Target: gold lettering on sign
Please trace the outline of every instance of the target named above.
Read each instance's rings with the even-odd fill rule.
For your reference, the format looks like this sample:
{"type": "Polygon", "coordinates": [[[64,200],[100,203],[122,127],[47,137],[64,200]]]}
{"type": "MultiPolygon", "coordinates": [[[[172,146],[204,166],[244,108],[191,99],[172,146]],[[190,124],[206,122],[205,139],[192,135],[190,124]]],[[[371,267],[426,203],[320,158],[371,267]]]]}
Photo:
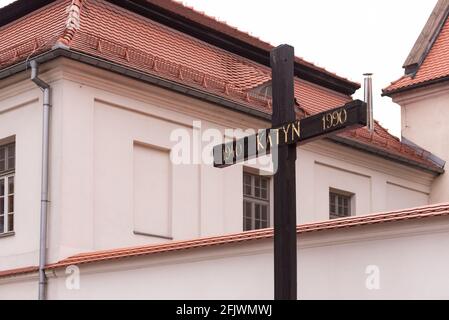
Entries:
{"type": "Polygon", "coordinates": [[[323,130],[328,130],[338,126],[343,125],[346,123],[348,115],[346,109],[340,109],[323,115],[322,120],[323,126],[323,130]]]}
{"type": "Polygon", "coordinates": [[[257,136],[257,152],[261,152],[260,151],[265,149],[264,143],[263,145],[261,142],[261,137],[265,136],[263,135],[264,131],[261,131],[257,136]]]}
{"type": "Polygon", "coordinates": [[[291,124],[288,124],[287,128],[285,128],[285,125],[282,129],[284,133],[285,144],[286,143],[288,143],[288,131],[290,130],[291,126],[291,124]]]}
{"type": "Polygon", "coordinates": [[[295,139],[295,135],[299,140],[300,136],[300,121],[298,121],[292,125],[292,141],[296,140],[295,139]]]}
{"type": "Polygon", "coordinates": [[[243,155],[244,150],[244,146],[240,143],[238,143],[237,145],[236,143],[236,148],[235,153],[236,151],[236,157],[239,158],[243,155]]]}
{"type": "Polygon", "coordinates": [[[233,160],[234,154],[233,145],[227,144],[229,145],[225,145],[225,149],[224,154],[225,162],[229,162],[229,160],[233,160]]]}

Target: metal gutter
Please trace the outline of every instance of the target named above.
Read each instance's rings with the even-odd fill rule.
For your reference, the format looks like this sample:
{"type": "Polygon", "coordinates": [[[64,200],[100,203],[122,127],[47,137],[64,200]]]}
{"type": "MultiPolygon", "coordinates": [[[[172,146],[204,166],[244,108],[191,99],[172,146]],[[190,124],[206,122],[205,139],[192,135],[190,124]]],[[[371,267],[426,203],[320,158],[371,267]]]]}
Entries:
{"type": "MultiPolygon", "coordinates": [[[[48,52],[38,55],[32,59],[40,64],[50,61],[59,57],[64,57],[91,65],[102,69],[120,74],[158,86],[167,89],[205,101],[214,103],[226,108],[259,118],[267,121],[271,121],[271,115],[267,113],[250,108],[250,107],[214,94],[205,92],[182,84],[153,75],[122,66],[118,64],[94,57],[62,47],[57,47],[48,52]]],[[[0,80],[26,70],[26,63],[22,62],[0,71],[0,80]]]]}
{"type": "Polygon", "coordinates": [[[417,152],[426,153],[428,154],[427,159],[432,162],[438,167],[440,167],[444,168],[446,163],[446,161],[442,159],[428,151],[422,148],[421,147],[410,140],[403,136],[402,135],[401,142],[416,150],[417,152]]]}
{"type": "Polygon", "coordinates": [[[48,83],[39,78],[38,73],[39,75],[38,63],[34,60],[30,61],[31,71],[31,80],[43,91],[43,115],[42,138],[42,155],[41,188],[41,198],[40,221],[40,240],[39,263],[39,281],[38,300],[46,300],[46,290],[47,282],[45,273],[45,269],[47,257],[47,221],[49,201],[48,191],[49,169],[49,153],[50,131],[50,111],[51,107],[50,102],[51,89],[48,83]]]}

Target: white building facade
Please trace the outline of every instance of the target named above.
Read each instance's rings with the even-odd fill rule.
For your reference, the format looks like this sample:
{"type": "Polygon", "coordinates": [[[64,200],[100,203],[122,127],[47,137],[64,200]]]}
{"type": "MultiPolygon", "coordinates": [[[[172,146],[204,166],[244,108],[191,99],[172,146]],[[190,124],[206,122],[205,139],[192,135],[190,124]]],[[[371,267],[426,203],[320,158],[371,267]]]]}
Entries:
{"type": "MultiPolygon", "coordinates": [[[[219,170],[210,164],[211,129],[228,139],[227,130],[269,128],[270,103],[254,92],[269,80],[267,66],[222,46],[193,36],[188,29],[179,30],[175,19],[168,25],[148,19],[144,14],[108,1],[74,1],[52,1],[43,7],[31,8],[25,0],[11,4],[23,15],[14,17],[4,15],[0,28],[4,49],[0,56],[0,222],[0,298],[37,299],[40,227],[42,115],[43,94],[31,80],[25,58],[39,62],[39,76],[51,87],[51,106],[49,169],[50,200],[47,227],[47,298],[52,299],[110,298],[159,299],[271,299],[273,278],[271,229],[272,223],[272,165],[268,158],[219,170]],[[146,33],[154,32],[156,39],[187,41],[186,53],[176,55],[162,44],[153,47],[122,42],[93,31],[99,25],[111,27],[119,16],[132,27],[146,28],[146,33]],[[65,25],[53,34],[31,34],[24,43],[15,41],[39,17],[47,17],[49,26],[65,25]],[[219,94],[217,87],[222,66],[213,64],[230,58],[224,72],[229,78],[219,94]],[[177,164],[180,142],[187,142],[186,163],[177,164]],[[189,55],[210,55],[202,66],[189,55]],[[170,70],[182,57],[187,68],[170,70]],[[104,14],[97,22],[95,13],[102,10],[104,14]],[[245,87],[247,76],[254,82],[245,87]],[[24,49],[35,40],[30,52],[24,49]],[[79,281],[70,282],[79,273],[79,281]],[[189,76],[198,81],[188,83],[189,76]]],[[[398,96],[397,103],[403,103],[403,135],[416,144],[400,142],[377,124],[373,134],[361,129],[298,147],[297,190],[299,296],[303,299],[447,298],[446,284],[438,279],[449,263],[449,255],[438,254],[448,240],[448,206],[439,204],[449,200],[444,170],[445,144],[427,134],[435,124],[421,113],[426,100],[435,97],[436,112],[444,113],[444,90],[432,92],[414,101],[410,96],[398,96]],[[416,272],[432,266],[436,268],[431,275],[416,278],[416,272]]],[[[348,102],[357,85],[297,60],[295,66],[311,72],[305,79],[296,77],[298,115],[307,116],[348,102]]],[[[159,10],[189,17],[192,26],[201,25],[203,16],[179,4],[164,5],[154,1],[159,10]]],[[[240,32],[235,37],[261,50],[264,46],[240,32]]],[[[216,21],[214,27],[223,35],[225,27],[216,21]]],[[[126,26],[115,33],[126,33],[126,26]]]]}

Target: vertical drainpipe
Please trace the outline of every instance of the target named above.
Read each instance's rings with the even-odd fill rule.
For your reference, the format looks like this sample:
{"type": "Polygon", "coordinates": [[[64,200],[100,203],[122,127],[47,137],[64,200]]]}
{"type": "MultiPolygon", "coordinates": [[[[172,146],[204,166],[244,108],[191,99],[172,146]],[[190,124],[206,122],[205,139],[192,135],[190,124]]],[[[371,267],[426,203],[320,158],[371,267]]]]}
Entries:
{"type": "Polygon", "coordinates": [[[364,99],[367,104],[368,124],[368,129],[371,133],[374,129],[374,125],[373,104],[372,83],[372,73],[365,73],[364,76],[365,77],[364,82],[364,99]]]}
{"type": "Polygon", "coordinates": [[[42,141],[42,160],[41,183],[41,198],[40,221],[40,241],[39,264],[39,281],[38,300],[46,300],[46,286],[47,282],[45,274],[45,268],[47,257],[47,213],[49,201],[48,194],[49,150],[49,136],[50,114],[50,86],[48,84],[38,77],[38,63],[34,60],[30,62],[31,70],[31,79],[43,92],[43,118],[42,141]]]}

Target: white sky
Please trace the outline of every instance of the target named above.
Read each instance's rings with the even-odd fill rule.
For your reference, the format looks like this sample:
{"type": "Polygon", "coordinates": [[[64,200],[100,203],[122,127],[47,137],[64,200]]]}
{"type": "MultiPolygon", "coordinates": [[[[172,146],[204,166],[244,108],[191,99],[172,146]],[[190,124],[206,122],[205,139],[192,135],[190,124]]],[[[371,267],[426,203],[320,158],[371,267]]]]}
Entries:
{"type": "MultiPolygon", "coordinates": [[[[374,73],[375,117],[395,135],[400,135],[400,111],[398,106],[392,103],[390,98],[380,96],[382,88],[403,74],[402,65],[429,16],[437,0],[306,0],[183,0],[184,3],[219,19],[225,21],[229,24],[260,38],[274,45],[286,43],[294,46],[296,55],[347,78],[363,84],[363,73],[370,72],[374,73]]],[[[363,88],[354,96],[363,100],[363,88]]],[[[11,0],[0,0],[0,7],[12,2],[11,0]]]]}

